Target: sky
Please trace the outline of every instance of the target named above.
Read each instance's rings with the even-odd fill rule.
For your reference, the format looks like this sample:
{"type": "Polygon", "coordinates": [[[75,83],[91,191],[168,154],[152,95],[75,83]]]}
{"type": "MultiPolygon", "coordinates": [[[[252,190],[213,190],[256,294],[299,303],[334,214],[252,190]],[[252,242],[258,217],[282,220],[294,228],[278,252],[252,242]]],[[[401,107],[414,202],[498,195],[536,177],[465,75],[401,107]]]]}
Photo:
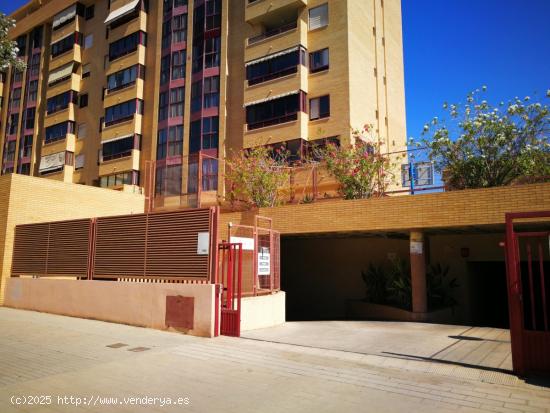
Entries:
{"type": "MultiPolygon", "coordinates": [[[[484,85],[488,87],[487,97],[490,102],[506,101],[516,96],[544,96],[550,85],[550,0],[402,0],[402,7],[407,125],[407,136],[419,137],[424,124],[436,116],[443,119],[442,104],[446,101],[453,103],[463,102],[467,93],[484,85]]],[[[26,0],[0,0],[0,12],[9,13],[24,4],[26,0]]]]}

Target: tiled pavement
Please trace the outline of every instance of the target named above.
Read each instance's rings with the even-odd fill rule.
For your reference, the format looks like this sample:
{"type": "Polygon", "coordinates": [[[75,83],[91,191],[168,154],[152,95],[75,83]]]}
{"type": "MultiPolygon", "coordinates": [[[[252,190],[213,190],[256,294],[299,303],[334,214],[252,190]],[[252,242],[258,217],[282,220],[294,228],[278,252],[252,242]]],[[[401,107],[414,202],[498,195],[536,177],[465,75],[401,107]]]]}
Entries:
{"type": "Polygon", "coordinates": [[[204,339],[174,333],[24,311],[0,308],[0,412],[20,411],[25,412],[121,411],[134,412],[188,411],[193,412],[424,412],[470,411],[533,412],[550,412],[550,389],[522,382],[511,375],[435,363],[260,341],[224,337],[204,339]],[[31,396],[53,396],[51,404],[13,406],[14,397],[31,396]],[[160,406],[160,398],[155,405],[135,405],[145,402],[144,396],[163,398],[187,398],[188,404],[176,406],[160,406]],[[80,402],[91,400],[91,404],[78,406],[58,403],[57,396],[80,397],[80,402]],[[125,397],[137,397],[132,406],[125,397]]]}

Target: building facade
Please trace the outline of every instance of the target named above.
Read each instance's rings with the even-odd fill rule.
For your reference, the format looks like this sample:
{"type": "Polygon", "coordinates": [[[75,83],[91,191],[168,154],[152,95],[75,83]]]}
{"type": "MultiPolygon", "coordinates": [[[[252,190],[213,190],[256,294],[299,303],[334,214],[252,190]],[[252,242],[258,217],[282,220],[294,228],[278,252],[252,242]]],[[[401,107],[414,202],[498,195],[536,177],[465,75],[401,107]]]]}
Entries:
{"type": "Polygon", "coordinates": [[[18,173],[88,185],[119,189],[127,185],[143,186],[147,162],[154,161],[155,194],[165,200],[165,205],[192,206],[214,204],[224,195],[223,160],[234,151],[262,145],[284,144],[294,158],[300,158],[313,146],[330,141],[350,143],[351,128],[373,123],[388,154],[406,149],[404,86],[400,0],[84,0],[71,4],[65,0],[33,0],[11,15],[18,23],[9,35],[18,43],[20,57],[28,63],[24,73],[11,69],[0,75],[1,116],[0,120],[1,174],[18,173]]]}

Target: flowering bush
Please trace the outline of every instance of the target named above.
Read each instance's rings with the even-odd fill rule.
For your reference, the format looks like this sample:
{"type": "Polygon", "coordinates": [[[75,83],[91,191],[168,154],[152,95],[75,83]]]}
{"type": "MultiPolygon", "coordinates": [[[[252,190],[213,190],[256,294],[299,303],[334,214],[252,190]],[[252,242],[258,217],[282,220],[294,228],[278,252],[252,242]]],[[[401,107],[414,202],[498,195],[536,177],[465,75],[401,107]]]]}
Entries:
{"type": "Polygon", "coordinates": [[[366,125],[360,130],[355,130],[351,132],[355,143],[346,147],[328,144],[324,152],[324,157],[328,171],[340,183],[340,192],[345,199],[353,199],[368,198],[372,196],[384,194],[388,186],[394,180],[394,175],[391,171],[393,166],[388,156],[381,153],[382,142],[372,136],[372,125],[366,125]]]}
{"type": "MultiPolygon", "coordinates": [[[[443,173],[443,179],[450,189],[458,189],[500,186],[521,182],[548,181],[550,177],[550,144],[549,137],[550,127],[548,106],[537,103],[530,103],[530,98],[526,97],[522,100],[517,98],[505,105],[502,101],[497,107],[491,105],[485,100],[480,100],[479,95],[487,90],[484,86],[481,91],[477,90],[467,96],[466,104],[444,104],[444,109],[449,112],[451,125],[447,125],[434,118],[430,124],[425,125],[423,136],[429,135],[422,141],[430,150],[430,157],[438,171],[443,173]]],[[[550,97],[550,90],[546,96],[550,97]]]]}
{"type": "Polygon", "coordinates": [[[15,21],[4,14],[0,12],[0,71],[4,71],[11,64],[16,70],[23,70],[25,67],[25,63],[17,56],[19,51],[17,43],[9,39],[8,34],[9,30],[15,26],[15,21]]]}
{"type": "Polygon", "coordinates": [[[278,204],[281,188],[288,182],[289,174],[286,164],[288,153],[284,148],[274,149],[266,147],[257,147],[235,153],[226,162],[227,195],[232,205],[238,202],[243,202],[252,207],[271,207],[278,204]]]}

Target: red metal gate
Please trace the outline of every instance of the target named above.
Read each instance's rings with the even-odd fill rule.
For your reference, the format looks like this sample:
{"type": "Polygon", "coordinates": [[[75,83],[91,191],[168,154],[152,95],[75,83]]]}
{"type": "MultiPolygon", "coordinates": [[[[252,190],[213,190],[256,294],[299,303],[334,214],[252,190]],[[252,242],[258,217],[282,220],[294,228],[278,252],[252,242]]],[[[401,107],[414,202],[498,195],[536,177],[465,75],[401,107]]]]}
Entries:
{"type": "Polygon", "coordinates": [[[224,335],[240,337],[241,308],[242,282],[242,244],[238,243],[220,243],[218,247],[219,251],[220,267],[218,283],[224,287],[221,296],[221,314],[220,333],[224,335]]]}
{"type": "Polygon", "coordinates": [[[540,228],[550,224],[550,211],[542,212],[516,213],[506,213],[506,258],[511,339],[513,368],[515,373],[522,376],[534,374],[550,376],[550,281],[549,277],[550,251],[550,229],[540,230],[540,228]],[[522,227],[518,227],[519,220],[523,220],[522,227]]]}

